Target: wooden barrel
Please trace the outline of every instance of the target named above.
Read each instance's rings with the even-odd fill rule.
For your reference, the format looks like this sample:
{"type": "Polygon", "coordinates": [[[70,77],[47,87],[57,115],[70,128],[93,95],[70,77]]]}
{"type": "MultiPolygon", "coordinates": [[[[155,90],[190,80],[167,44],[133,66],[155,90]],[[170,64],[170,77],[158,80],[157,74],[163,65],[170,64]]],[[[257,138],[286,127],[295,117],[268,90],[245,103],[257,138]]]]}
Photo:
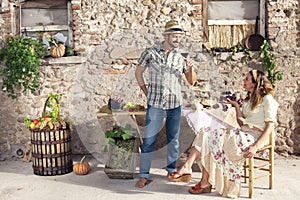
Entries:
{"type": "Polygon", "coordinates": [[[73,171],[73,167],[71,145],[71,137],[69,129],[62,129],[55,131],[31,131],[31,141],[33,148],[33,166],[34,174],[44,176],[62,175],[73,171]]]}

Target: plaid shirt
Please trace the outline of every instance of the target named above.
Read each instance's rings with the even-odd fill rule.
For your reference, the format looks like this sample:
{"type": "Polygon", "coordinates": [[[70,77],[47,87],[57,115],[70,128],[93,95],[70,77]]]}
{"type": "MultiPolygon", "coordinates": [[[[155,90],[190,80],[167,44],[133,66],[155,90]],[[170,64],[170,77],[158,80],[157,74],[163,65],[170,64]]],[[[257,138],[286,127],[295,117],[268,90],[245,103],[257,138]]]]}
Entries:
{"type": "Polygon", "coordinates": [[[154,107],[162,109],[171,109],[176,108],[182,104],[181,84],[182,80],[183,73],[188,71],[185,61],[178,48],[172,50],[167,58],[166,52],[161,43],[145,50],[142,54],[138,62],[140,66],[144,67],[148,67],[149,78],[147,100],[148,100],[148,104],[154,107]]]}

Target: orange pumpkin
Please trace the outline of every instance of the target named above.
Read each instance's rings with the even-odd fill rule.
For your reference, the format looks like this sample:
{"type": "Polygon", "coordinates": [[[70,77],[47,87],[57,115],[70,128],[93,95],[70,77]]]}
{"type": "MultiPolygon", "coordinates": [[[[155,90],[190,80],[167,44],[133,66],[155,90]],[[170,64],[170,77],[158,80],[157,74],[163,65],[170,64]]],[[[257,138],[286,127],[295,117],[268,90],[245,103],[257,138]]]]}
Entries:
{"type": "Polygon", "coordinates": [[[89,173],[90,167],[89,163],[84,161],[83,161],[85,157],[86,156],[84,156],[79,163],[74,164],[73,166],[73,170],[75,174],[80,175],[85,175],[89,173]]]}
{"type": "Polygon", "coordinates": [[[62,57],[65,53],[65,45],[60,43],[57,45],[52,45],[50,48],[50,55],[55,58],[57,58],[62,57]]]}

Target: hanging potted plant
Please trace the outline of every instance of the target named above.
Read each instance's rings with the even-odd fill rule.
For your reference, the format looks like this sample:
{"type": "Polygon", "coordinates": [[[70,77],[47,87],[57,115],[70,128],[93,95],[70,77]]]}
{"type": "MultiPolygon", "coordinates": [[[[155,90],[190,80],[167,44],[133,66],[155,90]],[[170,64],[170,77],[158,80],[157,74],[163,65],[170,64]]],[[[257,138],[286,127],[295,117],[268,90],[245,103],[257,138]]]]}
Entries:
{"type": "Polygon", "coordinates": [[[31,38],[17,37],[11,37],[6,40],[3,47],[0,51],[0,61],[4,61],[4,66],[0,68],[0,74],[2,78],[2,84],[1,86],[2,90],[8,93],[8,96],[14,99],[17,98],[17,94],[23,89],[22,93],[29,89],[33,93],[40,88],[40,84],[39,80],[40,76],[40,59],[45,57],[45,49],[44,45],[40,42],[31,38]]]}

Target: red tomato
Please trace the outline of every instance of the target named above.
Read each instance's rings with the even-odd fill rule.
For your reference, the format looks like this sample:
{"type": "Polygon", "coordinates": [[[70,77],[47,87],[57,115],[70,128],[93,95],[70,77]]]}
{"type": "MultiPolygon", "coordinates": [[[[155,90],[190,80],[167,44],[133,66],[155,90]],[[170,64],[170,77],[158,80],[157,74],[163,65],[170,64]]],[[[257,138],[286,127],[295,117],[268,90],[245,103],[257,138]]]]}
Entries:
{"type": "Polygon", "coordinates": [[[38,119],[34,119],[33,123],[35,124],[35,125],[39,123],[39,120],[38,119]]]}
{"type": "Polygon", "coordinates": [[[50,116],[46,116],[45,115],[44,120],[50,120],[51,119],[50,116]]]}

